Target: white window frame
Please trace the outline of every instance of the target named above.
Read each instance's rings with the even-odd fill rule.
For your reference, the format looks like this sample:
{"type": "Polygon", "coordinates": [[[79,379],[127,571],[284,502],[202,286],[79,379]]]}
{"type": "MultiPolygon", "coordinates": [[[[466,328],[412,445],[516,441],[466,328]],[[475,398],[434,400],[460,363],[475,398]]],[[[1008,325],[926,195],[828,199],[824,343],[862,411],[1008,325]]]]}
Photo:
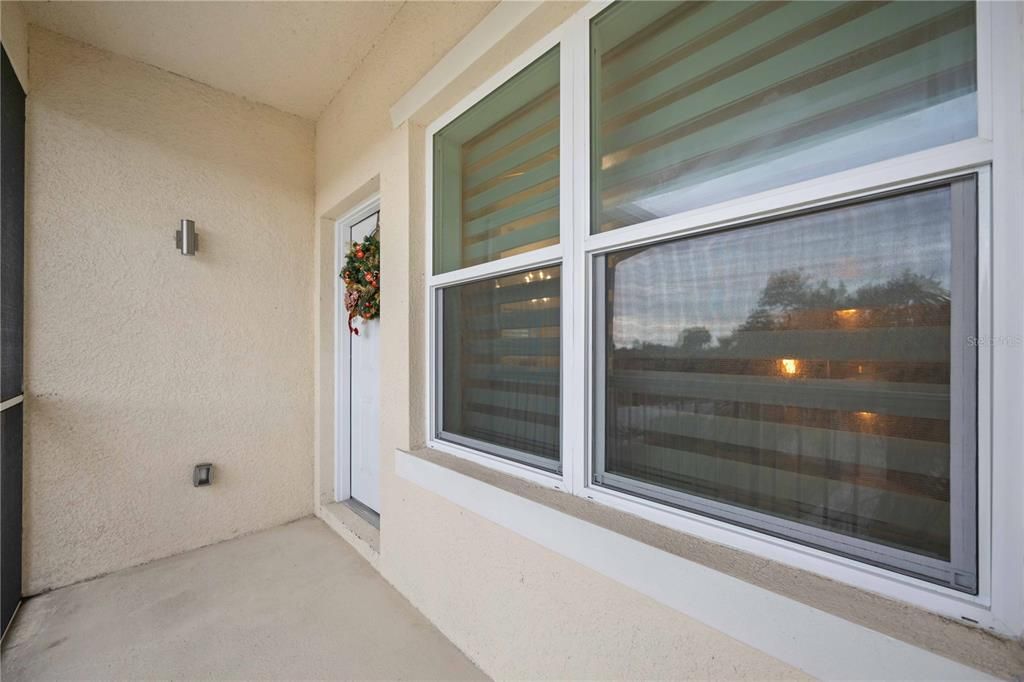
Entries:
{"type": "Polygon", "coordinates": [[[1013,4],[977,3],[978,137],[964,140],[598,234],[590,234],[589,21],[612,2],[603,0],[588,4],[435,121],[426,129],[426,257],[427,287],[426,430],[428,446],[534,482],[571,493],[691,535],[851,584],[940,614],[1008,634],[1024,632],[1024,588],[1017,568],[1024,556],[1019,547],[1024,538],[1024,508],[1015,491],[1023,481],[1024,467],[1014,461],[1017,452],[994,448],[994,403],[998,400],[1024,413],[1020,391],[996,397],[994,376],[995,344],[979,345],[977,360],[978,396],[977,482],[978,594],[972,595],[794,542],[592,484],[593,385],[593,259],[600,254],[851,200],[969,173],[978,173],[978,231],[977,334],[994,339],[997,331],[1024,321],[1024,312],[994,303],[996,288],[1024,280],[1008,270],[993,272],[994,239],[1014,227],[1010,225],[996,231],[993,216],[1007,211],[993,203],[993,190],[1003,187],[1003,201],[1012,202],[1006,188],[1024,186],[1024,171],[1001,156],[994,137],[1001,130],[1003,144],[1020,121],[1015,102],[993,91],[993,83],[1021,77],[1011,60],[996,55],[1021,54],[1021,38],[1013,4]],[[561,474],[553,474],[436,438],[439,399],[435,360],[439,340],[436,299],[439,288],[555,263],[562,266],[561,474]],[[560,244],[444,274],[433,275],[433,135],[555,45],[560,45],[560,244]]]}
{"type": "Polygon", "coordinates": [[[571,321],[564,299],[571,276],[572,186],[564,180],[572,173],[571,113],[572,109],[572,55],[567,52],[565,36],[569,24],[563,24],[532,46],[506,67],[493,76],[427,128],[426,162],[426,250],[428,340],[427,347],[427,442],[428,446],[552,488],[568,490],[565,483],[571,459],[567,454],[568,431],[564,413],[561,422],[561,473],[555,473],[439,438],[440,424],[437,416],[440,403],[440,377],[437,372],[437,355],[440,349],[440,324],[437,318],[437,298],[440,290],[455,285],[493,278],[525,270],[560,265],[562,286],[561,325],[561,399],[563,406],[570,375],[565,359],[571,343],[571,321]],[[440,274],[434,274],[433,253],[433,136],[478,102],[556,46],[559,46],[559,244],[440,274]]]}

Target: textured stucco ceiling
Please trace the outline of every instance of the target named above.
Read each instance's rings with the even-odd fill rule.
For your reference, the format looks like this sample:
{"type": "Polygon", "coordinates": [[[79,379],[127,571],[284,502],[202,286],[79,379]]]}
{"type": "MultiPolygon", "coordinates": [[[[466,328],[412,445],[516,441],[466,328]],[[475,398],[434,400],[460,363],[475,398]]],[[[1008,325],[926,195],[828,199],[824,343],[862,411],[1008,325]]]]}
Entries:
{"type": "Polygon", "coordinates": [[[112,51],[300,116],[315,119],[401,8],[402,2],[22,2],[28,21],[96,47],[112,51]]]}

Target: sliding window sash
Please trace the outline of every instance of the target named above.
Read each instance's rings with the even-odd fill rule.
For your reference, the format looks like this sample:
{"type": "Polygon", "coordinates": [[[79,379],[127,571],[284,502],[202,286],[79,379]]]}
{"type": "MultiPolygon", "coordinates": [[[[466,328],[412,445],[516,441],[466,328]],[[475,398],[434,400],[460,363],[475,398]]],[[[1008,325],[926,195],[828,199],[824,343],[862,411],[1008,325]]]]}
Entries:
{"type": "MultiPolygon", "coordinates": [[[[764,533],[973,594],[978,593],[977,480],[977,404],[978,266],[977,259],[978,223],[977,174],[910,188],[949,187],[951,203],[951,281],[953,301],[950,323],[950,411],[949,456],[950,561],[945,561],[761,512],[607,471],[606,449],[607,380],[606,260],[614,250],[596,253],[591,260],[593,361],[592,432],[593,453],[591,486],[618,491],[764,533]]],[[[803,214],[791,212],[767,220],[729,225],[728,230],[755,227],[803,214]]],[[[823,211],[905,193],[907,190],[864,197],[855,202],[826,204],[823,211]]]]}
{"type": "MultiPolygon", "coordinates": [[[[568,27],[563,25],[541,40],[427,128],[427,234],[432,246],[427,251],[428,378],[427,445],[554,488],[564,487],[567,440],[563,407],[565,387],[572,371],[565,360],[570,352],[569,307],[562,297],[562,288],[568,290],[573,267],[566,255],[572,251],[573,190],[570,181],[573,157],[572,53],[564,48],[568,27]],[[548,427],[557,429],[559,461],[518,446],[489,442],[447,426],[458,422],[444,413],[446,376],[445,362],[449,362],[448,383],[458,374],[451,369],[452,357],[445,358],[445,292],[459,287],[547,268],[559,269],[566,284],[559,284],[558,393],[543,400],[559,405],[557,423],[548,427]],[[558,85],[551,91],[538,93],[500,123],[498,133],[538,124],[508,157],[519,165],[502,171],[509,179],[457,177],[458,185],[470,195],[446,202],[458,208],[460,230],[485,210],[496,219],[510,217],[510,224],[496,225],[489,255],[478,254],[475,238],[462,239],[460,263],[438,250],[434,222],[443,218],[433,189],[442,164],[454,166],[456,153],[438,133],[526,69],[548,61],[557,48],[558,85]],[[551,111],[558,110],[557,125],[552,126],[551,111]],[[551,149],[549,142],[557,137],[557,148],[551,149]],[[552,235],[550,227],[556,219],[558,228],[552,235]],[[557,208],[551,209],[552,195],[557,199],[557,208]]],[[[487,130],[476,138],[476,144],[489,144],[487,130]]]]}

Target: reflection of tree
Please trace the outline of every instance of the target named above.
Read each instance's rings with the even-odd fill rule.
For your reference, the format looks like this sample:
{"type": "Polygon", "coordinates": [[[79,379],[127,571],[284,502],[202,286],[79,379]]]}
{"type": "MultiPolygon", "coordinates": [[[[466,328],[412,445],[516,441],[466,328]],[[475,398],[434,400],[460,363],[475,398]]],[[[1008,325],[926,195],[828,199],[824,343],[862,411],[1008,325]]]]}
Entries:
{"type": "Polygon", "coordinates": [[[706,372],[745,375],[899,381],[948,382],[948,365],[921,358],[939,357],[950,321],[950,293],[938,279],[906,270],[883,282],[868,283],[851,292],[843,281],[814,280],[798,270],[782,270],[770,274],[752,311],[730,333],[714,336],[707,327],[694,325],[681,329],[674,344],[647,339],[634,339],[630,344],[616,347],[614,363],[618,369],[676,372],[706,372]],[[908,352],[906,362],[875,362],[882,345],[899,344],[908,352]],[[887,329],[918,327],[921,334],[887,334],[887,329]]]}
{"type": "Polygon", "coordinates": [[[707,327],[694,325],[684,328],[678,333],[674,345],[637,337],[617,349],[630,355],[629,350],[670,353],[674,357],[686,356],[691,358],[722,357],[743,358],[749,344],[765,342],[756,332],[816,330],[845,330],[902,327],[938,327],[949,326],[951,294],[937,278],[912,272],[908,269],[884,282],[866,284],[851,292],[843,281],[813,280],[800,270],[782,270],[770,274],[754,308],[732,332],[714,337],[707,327]]]}
{"type": "Polygon", "coordinates": [[[711,344],[712,340],[712,336],[710,332],[706,327],[700,326],[695,326],[683,330],[679,335],[676,345],[688,351],[693,351],[700,350],[711,344]]]}
{"type": "Polygon", "coordinates": [[[947,323],[950,294],[937,279],[906,270],[899,275],[883,283],[865,285],[850,293],[843,281],[833,286],[826,280],[814,282],[805,274],[795,270],[783,270],[770,275],[755,308],[736,331],[765,331],[801,328],[827,328],[847,326],[911,326],[947,323]]]}
{"type": "Polygon", "coordinates": [[[846,287],[841,281],[838,287],[832,287],[825,279],[813,284],[807,275],[796,270],[783,270],[769,275],[768,280],[759,298],[758,305],[749,315],[747,321],[740,325],[739,331],[768,330],[786,328],[786,322],[796,310],[833,309],[848,307],[840,302],[847,297],[846,287]]]}
{"type": "Polygon", "coordinates": [[[879,285],[867,285],[857,290],[853,306],[876,311],[875,319],[891,326],[899,325],[908,326],[948,323],[951,294],[936,279],[911,272],[907,269],[899,276],[879,285]]]}

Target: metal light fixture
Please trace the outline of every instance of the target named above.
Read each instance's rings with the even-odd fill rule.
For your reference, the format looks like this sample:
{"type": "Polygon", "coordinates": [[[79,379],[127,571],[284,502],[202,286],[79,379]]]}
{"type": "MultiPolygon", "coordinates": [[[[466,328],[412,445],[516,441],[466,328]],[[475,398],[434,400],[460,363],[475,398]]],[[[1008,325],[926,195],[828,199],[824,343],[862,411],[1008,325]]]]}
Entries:
{"type": "Polygon", "coordinates": [[[190,256],[195,254],[198,248],[198,236],[195,229],[195,224],[193,220],[185,219],[180,220],[180,227],[175,234],[175,242],[182,255],[190,256]]]}

